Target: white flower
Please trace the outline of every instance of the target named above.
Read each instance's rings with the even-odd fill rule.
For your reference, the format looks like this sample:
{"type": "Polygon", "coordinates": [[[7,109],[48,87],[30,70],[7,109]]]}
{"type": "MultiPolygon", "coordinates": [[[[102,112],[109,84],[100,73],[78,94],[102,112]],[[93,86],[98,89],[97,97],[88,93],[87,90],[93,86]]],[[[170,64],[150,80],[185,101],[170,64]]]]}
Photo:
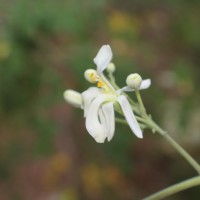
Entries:
{"type": "MultiPolygon", "coordinates": [[[[94,62],[97,66],[97,70],[90,69],[85,71],[85,77],[89,82],[93,83],[97,83],[97,87],[91,87],[82,93],[82,103],[83,101],[82,107],[84,110],[84,116],[86,119],[86,128],[90,135],[94,138],[96,142],[101,143],[105,142],[106,137],[109,142],[114,135],[115,129],[115,122],[114,103],[119,103],[125,117],[131,129],[135,135],[139,138],[143,138],[142,131],[137,121],[133,112],[130,104],[126,96],[120,93],[123,91],[133,91],[133,89],[128,86],[125,87],[120,90],[116,91],[103,74],[103,72],[107,67],[110,63],[112,58],[112,51],[109,45],[103,45],[100,49],[95,58],[94,57],[94,62]]],[[[139,88],[140,89],[144,89],[150,87],[150,80],[143,80],[139,88]]]]}

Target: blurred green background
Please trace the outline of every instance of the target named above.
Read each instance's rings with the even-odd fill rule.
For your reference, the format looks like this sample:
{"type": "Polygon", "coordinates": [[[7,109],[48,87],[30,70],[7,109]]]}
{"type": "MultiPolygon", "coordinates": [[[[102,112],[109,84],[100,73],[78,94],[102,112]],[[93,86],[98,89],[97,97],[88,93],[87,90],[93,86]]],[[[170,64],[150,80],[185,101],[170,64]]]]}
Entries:
{"type": "MultiPolygon", "coordinates": [[[[84,80],[83,72],[88,68],[95,68],[93,59],[101,45],[110,44],[113,50],[114,56],[113,60],[117,68],[115,75],[118,83],[121,87],[125,85],[125,80],[127,75],[135,72],[140,73],[143,77],[152,79],[152,85],[150,89],[141,92],[148,112],[152,114],[154,119],[165,129],[200,162],[200,94],[199,90],[200,80],[200,2],[196,0],[175,0],[161,1],[151,0],[147,1],[141,0],[87,0],[83,1],[79,0],[36,0],[32,1],[24,0],[0,0],[0,200],[75,200],[84,199],[93,200],[110,199],[137,200],[172,184],[195,175],[195,171],[158,135],[146,130],[144,140],[139,140],[133,135],[128,127],[121,125],[116,125],[116,134],[111,143],[97,144],[87,132],[84,125],[83,112],[66,104],[63,98],[63,90],[71,88],[81,92],[92,86],[84,80]]],[[[200,199],[200,189],[196,187],[168,198],[174,200],[200,199]]]]}

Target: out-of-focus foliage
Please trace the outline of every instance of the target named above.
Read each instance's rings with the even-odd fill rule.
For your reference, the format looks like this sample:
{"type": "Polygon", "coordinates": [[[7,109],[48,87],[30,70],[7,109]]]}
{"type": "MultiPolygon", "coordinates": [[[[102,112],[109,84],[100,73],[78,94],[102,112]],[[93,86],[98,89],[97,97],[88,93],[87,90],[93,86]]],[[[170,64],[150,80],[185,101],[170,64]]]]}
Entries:
{"type": "MultiPolygon", "coordinates": [[[[80,1],[66,0],[37,0],[33,1],[21,0],[16,1],[6,0],[0,0],[0,153],[0,196],[2,200],[19,199],[56,199],[60,200],[93,199],[140,199],[147,195],[171,184],[189,177],[194,173],[184,161],[160,138],[149,131],[145,131],[145,139],[138,141],[126,126],[117,125],[116,134],[112,142],[101,145],[96,144],[86,131],[81,111],[76,110],[65,103],[63,99],[63,91],[68,88],[76,89],[81,92],[90,86],[84,79],[83,74],[86,69],[95,67],[92,61],[100,46],[107,43],[111,44],[114,54],[114,62],[117,68],[116,79],[120,86],[124,86],[126,76],[133,72],[140,73],[143,77],[152,79],[152,88],[141,93],[148,111],[174,137],[198,160],[200,139],[199,138],[200,116],[199,102],[200,48],[200,4],[198,0],[187,1],[183,0],[158,1],[154,0],[103,1],[93,0],[80,1]]],[[[177,195],[173,199],[199,199],[200,194],[198,188],[194,188],[177,195]]]]}

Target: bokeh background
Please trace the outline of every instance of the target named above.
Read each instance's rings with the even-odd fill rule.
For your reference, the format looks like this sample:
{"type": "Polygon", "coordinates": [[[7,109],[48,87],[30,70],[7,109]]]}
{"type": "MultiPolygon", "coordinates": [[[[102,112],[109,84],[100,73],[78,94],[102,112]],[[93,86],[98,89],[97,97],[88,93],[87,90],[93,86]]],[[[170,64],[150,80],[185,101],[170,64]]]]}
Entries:
{"type": "MultiPolygon", "coordinates": [[[[111,199],[139,199],[170,185],[195,175],[195,171],[158,135],[146,130],[144,140],[139,140],[133,135],[128,127],[120,124],[116,126],[116,134],[111,143],[97,144],[86,131],[82,111],[74,108],[64,102],[63,95],[63,90],[71,88],[81,92],[91,86],[84,78],[83,73],[88,68],[95,68],[93,59],[101,45],[110,44],[114,53],[114,62],[117,68],[115,75],[119,85],[124,87],[127,74],[135,72],[140,73],[143,77],[152,79],[152,85],[150,89],[141,92],[148,112],[152,114],[153,118],[165,129],[200,162],[200,94],[199,90],[200,78],[200,2],[196,0],[172,0],[164,1],[148,0],[106,0],[61,0],[57,1],[49,0],[36,0],[32,1],[24,0],[0,0],[0,200],[73,200],[86,199],[90,200],[111,199]]],[[[173,200],[200,199],[200,188],[196,187],[168,198],[173,200]]]]}

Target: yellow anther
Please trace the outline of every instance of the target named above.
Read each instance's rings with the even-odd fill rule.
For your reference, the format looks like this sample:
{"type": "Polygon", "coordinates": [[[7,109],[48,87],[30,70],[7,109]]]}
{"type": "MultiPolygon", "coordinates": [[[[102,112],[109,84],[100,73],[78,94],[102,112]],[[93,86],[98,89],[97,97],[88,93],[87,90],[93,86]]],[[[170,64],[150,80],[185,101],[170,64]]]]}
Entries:
{"type": "Polygon", "coordinates": [[[92,82],[90,83],[95,83],[99,80],[98,79],[97,71],[92,69],[89,69],[85,71],[84,75],[87,81],[92,82]]]}
{"type": "Polygon", "coordinates": [[[98,81],[97,86],[97,87],[101,88],[103,85],[104,84],[100,81],[98,81]]]}
{"type": "Polygon", "coordinates": [[[106,90],[108,89],[109,90],[107,86],[106,85],[106,84],[101,78],[98,74],[96,70],[90,69],[89,69],[85,71],[84,75],[86,79],[87,80],[92,83],[97,83],[97,87],[102,88],[104,88],[106,90]]]}
{"type": "Polygon", "coordinates": [[[91,80],[95,82],[97,81],[97,76],[92,72],[90,75],[91,80]]]}

